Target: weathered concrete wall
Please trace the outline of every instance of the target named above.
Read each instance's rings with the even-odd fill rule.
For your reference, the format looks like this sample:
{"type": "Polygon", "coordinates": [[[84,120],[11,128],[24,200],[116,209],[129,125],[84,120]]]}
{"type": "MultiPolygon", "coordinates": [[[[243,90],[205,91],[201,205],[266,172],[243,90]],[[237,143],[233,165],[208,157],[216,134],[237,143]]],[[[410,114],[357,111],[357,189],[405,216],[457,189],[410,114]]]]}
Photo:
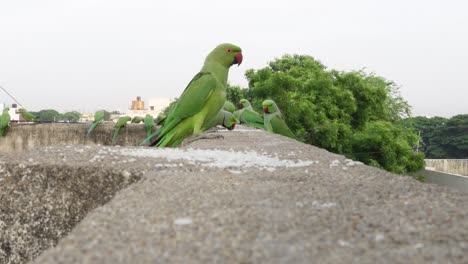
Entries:
{"type": "MultiPolygon", "coordinates": [[[[97,126],[89,138],[85,137],[90,124],[74,123],[58,123],[36,124],[16,124],[9,127],[4,138],[0,138],[0,152],[6,152],[19,151],[41,146],[60,145],[96,144],[107,145],[111,145],[115,124],[112,122],[105,122],[97,126]]],[[[120,131],[115,144],[123,146],[138,146],[146,137],[146,133],[143,124],[127,124],[127,126],[120,131]]]]}
{"type": "Polygon", "coordinates": [[[117,191],[140,179],[144,172],[148,170],[148,165],[143,164],[120,162],[112,165],[110,160],[105,166],[96,156],[102,155],[103,149],[99,151],[92,147],[79,146],[81,147],[69,147],[41,148],[27,153],[9,153],[7,157],[0,154],[0,264],[7,263],[23,263],[34,258],[44,250],[56,244],[60,238],[69,233],[74,226],[91,210],[109,201],[117,191]],[[26,156],[26,160],[21,159],[26,156]]]}
{"type": "MultiPolygon", "coordinates": [[[[35,259],[33,263],[299,263],[373,263],[380,262],[403,263],[468,263],[468,194],[433,184],[423,184],[408,177],[396,175],[349,160],[344,157],[288,138],[258,130],[249,130],[241,127],[233,131],[221,131],[223,139],[200,140],[178,149],[103,146],[71,144],[67,139],[52,141],[67,146],[41,147],[22,152],[0,153],[0,251],[10,259],[0,257],[0,263],[19,263],[33,258],[45,247],[52,246],[35,259]],[[78,223],[70,232],[71,225],[78,223]]],[[[86,127],[74,134],[80,137],[85,134],[86,127]]],[[[111,128],[105,134],[110,138],[111,128]]]]}
{"type": "Polygon", "coordinates": [[[426,164],[426,168],[432,170],[443,172],[468,176],[468,159],[427,159],[425,160],[426,164]]]}

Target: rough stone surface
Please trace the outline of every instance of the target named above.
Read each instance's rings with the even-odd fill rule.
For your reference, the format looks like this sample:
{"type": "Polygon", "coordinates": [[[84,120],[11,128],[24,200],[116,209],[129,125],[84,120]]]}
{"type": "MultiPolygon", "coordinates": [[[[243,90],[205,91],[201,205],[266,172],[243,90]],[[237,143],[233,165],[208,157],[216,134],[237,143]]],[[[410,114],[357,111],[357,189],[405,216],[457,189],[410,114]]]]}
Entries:
{"type": "MultiPolygon", "coordinates": [[[[49,152],[60,153],[66,157],[66,166],[95,166],[102,170],[112,170],[137,179],[142,172],[141,179],[125,188],[114,188],[117,192],[110,201],[90,211],[56,246],[43,252],[33,263],[312,263],[468,263],[468,194],[435,185],[420,183],[409,177],[396,175],[348,160],[342,156],[280,136],[257,130],[241,128],[231,132],[220,131],[224,139],[199,140],[174,152],[148,148],[92,146],[87,157],[82,158],[88,151],[76,151],[86,146],[56,147],[48,148],[49,152]],[[199,149],[205,149],[206,155],[193,156],[199,149]],[[245,161],[236,164],[235,158],[245,161]],[[129,164],[143,164],[135,167],[129,164]]],[[[32,159],[44,166],[61,166],[60,155],[44,155],[41,149],[12,157],[0,157],[7,164],[9,160],[32,159]]],[[[11,227],[5,225],[0,228],[2,233],[11,227]]],[[[25,237],[32,236],[26,231],[25,237]]]]}
{"type": "Polygon", "coordinates": [[[148,164],[132,162],[120,159],[115,162],[116,156],[109,155],[106,147],[79,146],[67,147],[46,147],[23,153],[16,153],[10,156],[0,155],[0,263],[21,263],[36,256],[47,248],[56,244],[58,240],[66,234],[91,210],[109,201],[117,191],[139,179],[149,168],[148,164]]]}
{"type": "MultiPolygon", "coordinates": [[[[98,144],[105,145],[111,145],[112,137],[116,123],[110,122],[103,122],[96,127],[88,139],[85,136],[90,126],[90,123],[54,123],[20,124],[12,124],[7,131],[5,137],[0,138],[0,153],[8,153],[32,149],[43,146],[58,145],[94,145],[98,144]]],[[[115,143],[116,145],[137,146],[146,138],[146,131],[143,124],[127,124],[126,127],[121,129],[115,143]]]]}

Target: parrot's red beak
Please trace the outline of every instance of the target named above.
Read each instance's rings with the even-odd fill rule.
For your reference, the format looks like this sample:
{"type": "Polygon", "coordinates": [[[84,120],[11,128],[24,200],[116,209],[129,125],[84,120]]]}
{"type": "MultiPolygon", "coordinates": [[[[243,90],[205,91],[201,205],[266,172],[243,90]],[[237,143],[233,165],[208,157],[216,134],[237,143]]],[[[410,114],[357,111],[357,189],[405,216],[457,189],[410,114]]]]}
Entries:
{"type": "Polygon", "coordinates": [[[238,52],[235,56],[233,64],[238,64],[238,66],[242,63],[243,57],[241,52],[238,52]]]}
{"type": "Polygon", "coordinates": [[[263,111],[264,113],[268,113],[268,107],[267,106],[263,106],[263,111]]]}
{"type": "Polygon", "coordinates": [[[236,124],[234,123],[230,128],[229,130],[233,130],[235,128],[236,124]]]}
{"type": "Polygon", "coordinates": [[[239,103],[240,108],[243,108],[243,104],[241,103],[239,103]]]}

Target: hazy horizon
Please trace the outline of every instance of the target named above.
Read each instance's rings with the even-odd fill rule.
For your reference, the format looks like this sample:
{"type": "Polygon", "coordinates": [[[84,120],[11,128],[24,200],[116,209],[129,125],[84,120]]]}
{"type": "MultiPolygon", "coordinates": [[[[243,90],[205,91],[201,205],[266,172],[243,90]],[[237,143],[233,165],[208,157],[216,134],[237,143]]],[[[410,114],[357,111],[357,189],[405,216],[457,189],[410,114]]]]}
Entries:
{"type": "MultiPolygon", "coordinates": [[[[0,3],[0,84],[31,111],[51,108],[62,112],[75,110],[89,112],[101,109],[125,111],[137,95],[146,101],[153,97],[177,98],[190,80],[200,69],[207,53],[220,43],[229,42],[239,45],[243,49],[244,59],[242,66],[231,68],[229,78],[230,84],[248,87],[244,74],[247,69],[259,69],[267,66],[268,62],[285,54],[300,54],[311,55],[329,68],[347,71],[365,69],[400,85],[402,95],[413,108],[413,115],[449,117],[458,114],[467,114],[468,82],[468,17],[465,13],[468,4],[461,1],[380,1],[362,0],[350,2],[342,0],[324,1],[289,1],[286,6],[283,1],[237,1],[232,5],[212,0],[199,3],[178,0],[161,3],[145,0],[125,1],[93,0],[73,1],[46,0],[40,2],[26,0],[0,3]]],[[[1,90],[0,101],[12,102],[1,90]]]]}

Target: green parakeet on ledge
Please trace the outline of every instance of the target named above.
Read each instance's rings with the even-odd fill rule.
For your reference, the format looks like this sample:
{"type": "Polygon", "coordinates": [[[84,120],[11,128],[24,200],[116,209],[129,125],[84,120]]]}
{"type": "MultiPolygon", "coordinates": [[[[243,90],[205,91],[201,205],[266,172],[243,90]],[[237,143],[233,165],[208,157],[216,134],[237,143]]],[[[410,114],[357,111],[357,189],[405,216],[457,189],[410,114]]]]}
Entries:
{"type": "Polygon", "coordinates": [[[100,111],[96,111],[94,115],[94,120],[91,125],[89,129],[88,130],[86,137],[90,137],[89,136],[96,126],[104,121],[105,112],[101,110],[100,111]]]}
{"type": "Polygon", "coordinates": [[[131,123],[135,123],[137,124],[143,121],[144,119],[145,118],[138,116],[136,116],[131,119],[131,123]]]}
{"type": "Polygon", "coordinates": [[[289,128],[286,123],[283,119],[282,115],[276,104],[273,100],[266,100],[262,103],[264,115],[264,125],[266,130],[270,132],[279,134],[295,139],[293,132],[289,128]]]}
{"type": "Polygon", "coordinates": [[[233,114],[229,112],[224,110],[220,110],[216,116],[210,122],[206,123],[202,129],[204,131],[208,130],[209,129],[218,125],[220,125],[228,129],[228,130],[232,130],[236,127],[234,126],[240,122],[237,119],[233,114]]]}
{"type": "Polygon", "coordinates": [[[240,47],[232,44],[221,44],[209,53],[200,72],[194,76],[184,91],[168,114],[161,128],[156,131],[141,144],[149,144],[161,147],[173,147],[177,146],[186,138],[192,135],[198,135],[203,132],[202,127],[216,116],[223,106],[226,99],[226,87],[229,69],[234,64],[241,64],[243,58],[240,47]]]}
{"type": "Polygon", "coordinates": [[[4,108],[3,111],[2,115],[0,117],[0,136],[1,138],[4,134],[6,129],[10,124],[10,120],[11,120],[9,113],[10,108],[4,108]]]}
{"type": "Polygon", "coordinates": [[[264,129],[264,122],[263,118],[261,114],[253,110],[253,109],[250,103],[247,99],[241,99],[238,105],[242,108],[239,110],[234,112],[234,114],[239,120],[241,124],[244,124],[248,126],[264,129]]]}
{"type": "Polygon", "coordinates": [[[232,113],[236,111],[236,108],[233,103],[229,101],[225,101],[223,108],[223,110],[227,111],[231,113],[232,113]]]}
{"type": "Polygon", "coordinates": [[[19,110],[19,111],[21,115],[27,122],[31,122],[36,120],[36,117],[27,111],[26,109],[22,108],[20,109],[19,110]]]}
{"type": "Polygon", "coordinates": [[[127,116],[121,116],[123,117],[119,117],[115,126],[115,129],[112,140],[112,144],[114,144],[120,130],[122,128],[126,126],[127,122],[131,121],[131,117],[127,116]]]}
{"type": "Polygon", "coordinates": [[[152,132],[152,128],[154,127],[155,123],[153,117],[151,115],[147,114],[144,119],[144,123],[146,131],[147,138],[148,137],[150,136],[152,132]]]}

